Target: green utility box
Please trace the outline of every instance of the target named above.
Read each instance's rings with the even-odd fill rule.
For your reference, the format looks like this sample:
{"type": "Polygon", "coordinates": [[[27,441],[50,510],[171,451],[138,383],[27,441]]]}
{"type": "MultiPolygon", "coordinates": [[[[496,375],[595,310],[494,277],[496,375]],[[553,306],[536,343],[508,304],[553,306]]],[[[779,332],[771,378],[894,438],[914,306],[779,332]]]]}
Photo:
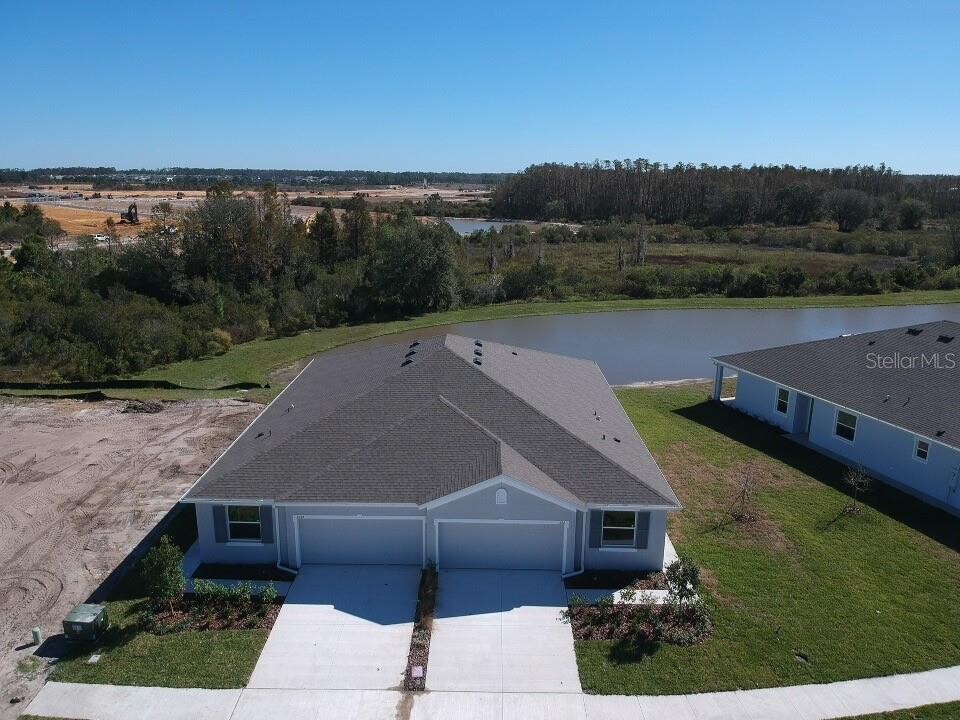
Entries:
{"type": "Polygon", "coordinates": [[[80,604],[73,608],[63,621],[63,626],[65,639],[70,642],[92,642],[98,639],[107,629],[109,625],[106,605],[96,604],[80,604]]]}

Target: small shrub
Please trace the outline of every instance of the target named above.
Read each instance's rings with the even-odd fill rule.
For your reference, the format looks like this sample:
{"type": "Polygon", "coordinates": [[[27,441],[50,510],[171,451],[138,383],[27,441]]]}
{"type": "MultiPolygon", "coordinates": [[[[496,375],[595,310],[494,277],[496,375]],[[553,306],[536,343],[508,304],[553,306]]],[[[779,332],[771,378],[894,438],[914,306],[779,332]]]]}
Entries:
{"type": "Polygon", "coordinates": [[[150,550],[141,562],[141,573],[149,596],[155,604],[167,602],[172,610],[174,601],[182,596],[185,586],[185,580],[182,569],[183,553],[178,546],[174,543],[169,535],[163,535],[159,543],[150,550]]]}
{"type": "Polygon", "coordinates": [[[697,596],[701,583],[699,564],[688,556],[682,554],[665,568],[665,573],[671,601],[680,606],[692,602],[697,596]]]}
{"type": "Polygon", "coordinates": [[[212,610],[223,607],[227,600],[228,590],[225,586],[212,580],[202,579],[195,579],[193,583],[195,597],[198,605],[202,608],[208,610],[212,610]]]}
{"type": "Polygon", "coordinates": [[[279,594],[272,580],[262,590],[259,597],[261,604],[266,607],[275,604],[279,596],[279,594]]]}
{"type": "Polygon", "coordinates": [[[220,329],[214,329],[209,334],[207,345],[207,350],[209,354],[216,355],[221,355],[227,352],[232,347],[232,337],[228,331],[220,329]]]}
{"type": "Polygon", "coordinates": [[[242,581],[228,589],[228,595],[230,602],[238,606],[245,606],[250,604],[252,597],[252,585],[250,581],[242,581]]]}

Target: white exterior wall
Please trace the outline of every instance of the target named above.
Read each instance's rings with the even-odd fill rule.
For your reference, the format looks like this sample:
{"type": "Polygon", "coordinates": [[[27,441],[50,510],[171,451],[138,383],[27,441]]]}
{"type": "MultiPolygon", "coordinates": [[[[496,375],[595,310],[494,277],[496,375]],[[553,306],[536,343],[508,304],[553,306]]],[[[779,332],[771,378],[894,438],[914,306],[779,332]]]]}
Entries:
{"type": "MultiPolygon", "coordinates": [[[[584,552],[584,568],[591,569],[643,570],[661,570],[663,566],[668,511],[663,510],[650,510],[648,545],[646,549],[622,548],[590,548],[588,539],[584,552]]],[[[590,512],[583,518],[586,529],[586,538],[589,539],[590,512]]]]}
{"type": "Polygon", "coordinates": [[[926,463],[913,459],[917,435],[859,414],[854,442],[850,443],[834,434],[838,405],[817,400],[814,404],[809,438],[810,442],[845,459],[852,464],[862,466],[867,473],[883,476],[912,493],[960,511],[960,493],[947,491],[960,462],[960,450],[930,441],[930,451],[926,463]]]}
{"type": "Polygon", "coordinates": [[[777,391],[781,386],[763,378],[738,370],[736,390],[736,397],[730,402],[731,406],[746,414],[778,427],[787,432],[792,431],[795,411],[797,406],[797,393],[791,390],[787,415],[780,413],[776,410],[777,391]]]}

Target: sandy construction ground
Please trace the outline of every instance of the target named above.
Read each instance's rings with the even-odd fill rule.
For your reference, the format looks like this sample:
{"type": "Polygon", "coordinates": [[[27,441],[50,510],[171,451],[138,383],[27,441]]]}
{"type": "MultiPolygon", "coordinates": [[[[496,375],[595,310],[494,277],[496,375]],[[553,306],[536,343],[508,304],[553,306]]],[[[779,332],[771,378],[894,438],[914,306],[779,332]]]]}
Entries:
{"type": "Polygon", "coordinates": [[[261,406],[232,400],[203,400],[168,404],[156,414],[123,413],[124,402],[86,403],[75,401],[0,401],[0,644],[0,718],[15,717],[44,682],[45,667],[32,678],[17,670],[17,663],[30,654],[30,628],[40,625],[46,638],[60,631],[62,618],[72,606],[86,599],[170,508],[181,495],[257,414],[261,406]],[[13,696],[25,697],[25,703],[10,705],[13,696]]]}
{"type": "Polygon", "coordinates": [[[115,228],[120,238],[131,238],[137,236],[144,225],[119,224],[119,213],[63,206],[64,205],[43,204],[42,209],[45,216],[59,222],[68,236],[91,235],[105,232],[105,222],[108,217],[112,217],[116,223],[115,228]]]}

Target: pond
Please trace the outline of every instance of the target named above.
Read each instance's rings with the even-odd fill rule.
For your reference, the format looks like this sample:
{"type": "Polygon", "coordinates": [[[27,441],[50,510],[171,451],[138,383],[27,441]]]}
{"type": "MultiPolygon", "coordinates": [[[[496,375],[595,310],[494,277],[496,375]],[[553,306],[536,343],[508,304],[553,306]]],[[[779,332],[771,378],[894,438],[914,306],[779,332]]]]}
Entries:
{"type": "Polygon", "coordinates": [[[412,340],[448,332],[476,338],[596,360],[611,385],[713,377],[711,357],[722,354],[907,325],[943,319],[960,321],[960,304],[940,305],[864,308],[831,308],[780,310],[715,309],[645,310],[527,317],[474,322],[429,328],[403,334],[386,336],[369,341],[378,345],[412,340]]]}
{"type": "Polygon", "coordinates": [[[488,230],[492,229],[501,230],[503,226],[510,224],[532,224],[527,221],[505,220],[487,220],[476,218],[445,218],[446,222],[460,235],[465,236],[479,230],[488,230]]]}

